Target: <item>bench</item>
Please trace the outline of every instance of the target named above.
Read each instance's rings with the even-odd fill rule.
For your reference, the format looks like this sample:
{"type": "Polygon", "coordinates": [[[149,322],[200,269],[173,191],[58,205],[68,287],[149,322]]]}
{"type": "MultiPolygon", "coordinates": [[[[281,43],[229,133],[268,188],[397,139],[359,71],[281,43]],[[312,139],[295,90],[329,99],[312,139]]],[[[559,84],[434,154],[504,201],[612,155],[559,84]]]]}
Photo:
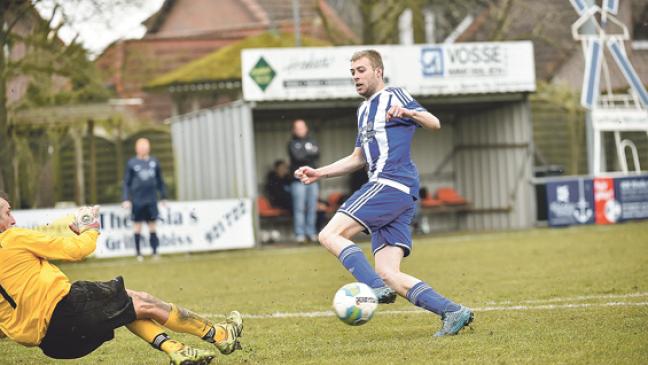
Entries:
{"type": "Polygon", "coordinates": [[[420,201],[420,210],[417,225],[417,231],[424,234],[430,233],[429,215],[453,215],[456,222],[454,229],[459,229],[460,223],[456,216],[467,213],[471,209],[471,204],[454,189],[450,187],[443,187],[436,190],[433,195],[422,197],[420,201]]]}
{"type": "MultiPolygon", "coordinates": [[[[257,204],[260,220],[259,224],[261,232],[261,239],[262,243],[280,241],[286,237],[290,237],[292,232],[292,216],[290,211],[273,206],[267,197],[261,195],[257,197],[257,204]]],[[[333,216],[341,204],[345,194],[338,192],[333,192],[327,196],[326,203],[318,202],[317,210],[319,214],[324,213],[329,218],[333,216]]]]}

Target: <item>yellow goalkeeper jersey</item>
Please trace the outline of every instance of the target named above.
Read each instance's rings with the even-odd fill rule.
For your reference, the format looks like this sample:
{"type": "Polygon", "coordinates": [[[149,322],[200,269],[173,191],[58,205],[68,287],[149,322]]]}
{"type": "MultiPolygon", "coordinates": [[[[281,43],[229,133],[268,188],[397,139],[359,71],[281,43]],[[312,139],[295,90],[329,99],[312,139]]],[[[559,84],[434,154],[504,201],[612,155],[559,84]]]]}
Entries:
{"type": "Polygon", "coordinates": [[[66,237],[56,237],[31,230],[14,227],[0,233],[0,330],[11,339],[26,346],[37,346],[45,335],[54,309],[61,299],[69,293],[71,285],[66,275],[57,267],[49,262],[48,259],[78,261],[95,251],[98,232],[90,230],[78,236],[66,237]]]}

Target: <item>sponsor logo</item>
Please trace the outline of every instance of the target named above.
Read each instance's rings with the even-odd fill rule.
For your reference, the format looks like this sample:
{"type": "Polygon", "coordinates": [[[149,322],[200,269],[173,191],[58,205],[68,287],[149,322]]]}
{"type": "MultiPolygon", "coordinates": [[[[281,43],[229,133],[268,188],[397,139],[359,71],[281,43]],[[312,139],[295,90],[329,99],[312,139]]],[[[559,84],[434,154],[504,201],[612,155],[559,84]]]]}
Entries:
{"type": "Polygon", "coordinates": [[[422,48],[420,58],[422,73],[423,77],[431,78],[436,77],[494,77],[506,75],[507,70],[507,60],[505,47],[497,44],[476,44],[474,45],[455,45],[427,47],[422,48]]]}
{"type": "Polygon", "coordinates": [[[260,87],[262,91],[265,91],[272,81],[276,75],[276,73],[274,70],[262,56],[257,62],[254,67],[250,70],[249,75],[256,84],[260,87]]]}
{"type": "Polygon", "coordinates": [[[436,77],[444,75],[444,68],[443,49],[440,47],[426,47],[421,49],[421,57],[420,59],[422,68],[423,76],[428,77],[436,77]]]}

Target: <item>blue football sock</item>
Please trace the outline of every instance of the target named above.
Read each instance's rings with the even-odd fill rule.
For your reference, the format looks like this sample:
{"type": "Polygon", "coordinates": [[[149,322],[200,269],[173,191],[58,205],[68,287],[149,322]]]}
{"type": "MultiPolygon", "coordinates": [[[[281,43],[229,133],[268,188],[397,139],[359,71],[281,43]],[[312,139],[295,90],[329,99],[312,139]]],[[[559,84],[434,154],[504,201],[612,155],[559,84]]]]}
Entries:
{"type": "Polygon", "coordinates": [[[370,264],[361,249],[357,245],[353,244],[341,250],[338,258],[345,267],[358,281],[368,285],[372,288],[384,287],[386,285],[384,282],[375,271],[370,264]]]}
{"type": "Polygon", "coordinates": [[[154,255],[157,254],[157,249],[159,245],[159,240],[157,235],[155,232],[151,232],[150,235],[149,241],[154,255]]]}
{"type": "Polygon", "coordinates": [[[139,256],[141,255],[140,250],[140,246],[141,234],[135,233],[134,236],[134,240],[136,251],[137,256],[139,256]]]}
{"type": "Polygon", "coordinates": [[[460,306],[447,299],[435,291],[427,284],[421,281],[412,287],[407,293],[407,299],[413,304],[417,306],[440,315],[446,312],[451,312],[459,310],[460,306]]]}

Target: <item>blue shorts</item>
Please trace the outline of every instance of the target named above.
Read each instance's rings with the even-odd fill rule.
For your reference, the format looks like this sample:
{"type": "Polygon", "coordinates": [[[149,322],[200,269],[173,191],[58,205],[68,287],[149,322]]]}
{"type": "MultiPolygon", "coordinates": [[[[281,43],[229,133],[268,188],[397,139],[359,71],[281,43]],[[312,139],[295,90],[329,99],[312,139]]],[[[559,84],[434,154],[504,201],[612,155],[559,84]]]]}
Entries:
{"type": "Polygon", "coordinates": [[[372,235],[372,250],[373,254],[388,245],[403,248],[405,258],[410,254],[412,247],[412,239],[410,227],[415,214],[415,203],[412,196],[388,185],[370,181],[365,184],[357,191],[342,205],[338,211],[354,219],[365,228],[365,232],[372,235]]]}
{"type": "Polygon", "coordinates": [[[133,204],[132,209],[132,220],[135,222],[152,222],[157,220],[159,215],[158,211],[157,202],[150,202],[152,203],[136,204],[138,205],[133,204]]]}

